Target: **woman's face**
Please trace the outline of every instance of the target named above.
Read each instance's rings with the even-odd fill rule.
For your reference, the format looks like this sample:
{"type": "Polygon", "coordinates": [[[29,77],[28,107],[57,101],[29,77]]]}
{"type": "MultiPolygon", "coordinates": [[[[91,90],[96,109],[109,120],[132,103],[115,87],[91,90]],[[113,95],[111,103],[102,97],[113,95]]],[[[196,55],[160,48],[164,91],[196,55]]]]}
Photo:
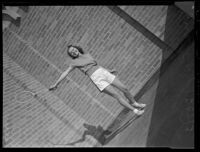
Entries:
{"type": "Polygon", "coordinates": [[[72,46],[72,47],[69,48],[69,52],[72,56],[77,57],[78,57],[80,52],[79,53],[78,49],[72,46]]]}

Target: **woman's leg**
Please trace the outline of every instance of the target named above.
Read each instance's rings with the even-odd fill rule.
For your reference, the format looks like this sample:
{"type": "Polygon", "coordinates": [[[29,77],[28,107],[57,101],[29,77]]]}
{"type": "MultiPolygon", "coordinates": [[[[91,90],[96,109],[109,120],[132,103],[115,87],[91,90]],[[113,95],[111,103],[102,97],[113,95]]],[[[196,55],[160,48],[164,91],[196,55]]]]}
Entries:
{"type": "Polygon", "coordinates": [[[145,104],[143,104],[137,103],[133,96],[125,85],[124,85],[116,76],[114,80],[111,84],[111,85],[117,88],[124,93],[125,97],[130,101],[128,102],[134,106],[134,107],[139,108],[143,108],[147,105],[145,104]]]}
{"type": "Polygon", "coordinates": [[[113,86],[110,85],[106,87],[103,91],[105,93],[109,95],[118,100],[120,104],[129,109],[133,111],[134,111],[134,113],[138,114],[136,115],[141,115],[144,111],[145,110],[140,110],[136,109],[130,104],[128,102],[127,103],[125,99],[123,99],[123,97],[119,94],[117,92],[113,87],[113,86]]]}

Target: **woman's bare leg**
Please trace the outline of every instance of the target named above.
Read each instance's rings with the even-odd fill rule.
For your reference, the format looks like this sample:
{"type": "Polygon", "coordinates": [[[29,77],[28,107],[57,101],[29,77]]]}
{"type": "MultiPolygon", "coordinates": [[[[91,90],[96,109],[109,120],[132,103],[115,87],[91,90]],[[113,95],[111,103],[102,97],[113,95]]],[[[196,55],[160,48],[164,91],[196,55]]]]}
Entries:
{"type": "Polygon", "coordinates": [[[125,97],[128,99],[130,104],[131,104],[136,108],[143,108],[147,105],[145,104],[137,103],[133,96],[125,85],[116,77],[112,83],[110,84],[117,88],[124,93],[125,97]]]}
{"type": "Polygon", "coordinates": [[[136,109],[124,99],[123,98],[120,94],[116,93],[118,92],[113,88],[114,87],[110,85],[106,87],[103,91],[105,93],[109,95],[118,100],[119,103],[125,107],[131,110],[138,115],[139,115],[143,114],[144,110],[140,110],[136,109]]]}

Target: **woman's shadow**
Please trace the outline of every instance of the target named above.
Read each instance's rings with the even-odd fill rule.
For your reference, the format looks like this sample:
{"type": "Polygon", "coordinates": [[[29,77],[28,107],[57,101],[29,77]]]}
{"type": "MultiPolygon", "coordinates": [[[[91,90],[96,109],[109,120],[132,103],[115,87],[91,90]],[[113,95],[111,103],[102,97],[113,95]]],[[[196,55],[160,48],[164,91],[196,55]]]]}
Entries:
{"type": "Polygon", "coordinates": [[[103,145],[106,139],[106,137],[104,136],[111,134],[112,132],[108,130],[104,130],[103,127],[102,128],[99,124],[96,128],[96,126],[94,126],[84,123],[83,126],[88,130],[85,130],[83,134],[81,139],[78,140],[71,143],[65,144],[68,145],[74,145],[81,142],[84,142],[86,138],[86,135],[89,135],[93,137],[100,143],[103,145]]]}

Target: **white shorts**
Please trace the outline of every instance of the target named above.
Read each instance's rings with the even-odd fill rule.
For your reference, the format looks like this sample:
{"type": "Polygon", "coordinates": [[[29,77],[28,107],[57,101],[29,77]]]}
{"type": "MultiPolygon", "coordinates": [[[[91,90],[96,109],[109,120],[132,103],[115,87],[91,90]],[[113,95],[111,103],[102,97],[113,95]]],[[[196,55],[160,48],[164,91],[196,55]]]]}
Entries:
{"type": "Polygon", "coordinates": [[[95,71],[90,77],[91,79],[99,89],[101,91],[106,88],[106,87],[112,83],[116,76],[112,74],[108,71],[102,67],[101,67],[95,71]]]}

